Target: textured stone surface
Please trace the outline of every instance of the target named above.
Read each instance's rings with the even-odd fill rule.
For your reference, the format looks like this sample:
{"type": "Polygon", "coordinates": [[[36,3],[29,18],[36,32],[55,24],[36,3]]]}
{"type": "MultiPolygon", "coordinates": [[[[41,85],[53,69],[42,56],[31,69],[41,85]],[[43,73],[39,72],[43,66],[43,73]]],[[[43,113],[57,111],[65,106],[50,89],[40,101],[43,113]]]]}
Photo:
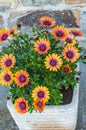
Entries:
{"type": "MultiPolygon", "coordinates": [[[[81,37],[83,38],[77,37],[77,40],[79,40],[79,46],[83,48],[83,50],[86,50],[86,37],[81,37]]],[[[84,34],[84,31],[83,32],[84,34]]],[[[84,79],[83,78],[83,80],[84,80],[84,79]]]]}
{"type": "Polygon", "coordinates": [[[53,4],[57,4],[63,1],[61,0],[21,0],[21,1],[24,6],[35,5],[42,6],[40,5],[53,4]]]}
{"type": "Polygon", "coordinates": [[[85,79],[86,75],[86,65],[82,63],[80,63],[80,69],[81,73],[80,80],[80,90],[79,103],[79,107],[78,116],[77,129],[75,130],[86,130],[86,95],[85,97],[86,93],[86,77],[85,79]]]}
{"type": "Polygon", "coordinates": [[[2,28],[4,23],[3,24],[3,19],[1,15],[0,16],[0,28],[2,28]]]}
{"type": "Polygon", "coordinates": [[[23,26],[26,26],[33,27],[34,24],[38,27],[40,28],[39,19],[41,16],[47,15],[55,18],[57,22],[57,25],[63,25],[67,27],[80,27],[81,26],[80,19],[80,12],[77,10],[68,10],[58,11],[60,10],[56,11],[57,10],[53,11],[43,11],[39,10],[41,11],[36,11],[30,12],[26,15],[22,17],[21,16],[18,20],[18,22],[21,22],[23,26]]]}
{"type": "Polygon", "coordinates": [[[71,4],[78,4],[85,3],[86,1],[86,0],[66,0],[66,3],[71,4]]]}
{"type": "Polygon", "coordinates": [[[82,14],[82,29],[85,35],[86,35],[86,10],[84,10],[82,14]]]}
{"type": "Polygon", "coordinates": [[[1,7],[5,6],[13,8],[16,8],[18,5],[19,1],[17,0],[0,0],[0,6],[3,6],[1,7]]]}
{"type": "Polygon", "coordinates": [[[32,0],[21,0],[21,2],[22,2],[24,6],[26,6],[34,4],[34,1],[32,0]]]}
{"type": "Polygon", "coordinates": [[[27,13],[27,10],[23,10],[25,11],[16,11],[10,12],[8,19],[8,24],[12,21],[14,20],[12,19],[17,19],[18,17],[27,13]]]}
{"type": "Polygon", "coordinates": [[[34,4],[37,5],[42,5],[51,4],[55,4],[61,2],[63,0],[35,0],[34,4]]]}
{"type": "Polygon", "coordinates": [[[0,130],[18,130],[18,128],[12,118],[8,110],[7,111],[6,101],[7,103],[6,98],[8,94],[7,88],[5,88],[1,86],[0,87],[0,130]]]}
{"type": "Polygon", "coordinates": [[[84,121],[83,123],[83,118],[84,112],[83,114],[84,108],[83,107],[79,107],[78,112],[78,120],[77,129],[75,130],[81,130],[82,127],[83,129],[84,121]]]}

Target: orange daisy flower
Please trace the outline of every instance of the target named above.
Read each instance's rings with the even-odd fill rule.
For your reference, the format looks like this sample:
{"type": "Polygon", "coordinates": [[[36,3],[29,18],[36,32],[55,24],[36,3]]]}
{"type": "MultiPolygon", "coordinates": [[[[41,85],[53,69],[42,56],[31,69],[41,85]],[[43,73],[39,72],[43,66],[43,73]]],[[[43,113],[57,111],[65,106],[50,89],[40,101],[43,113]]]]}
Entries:
{"type": "Polygon", "coordinates": [[[36,110],[40,112],[44,110],[45,106],[45,102],[44,104],[43,100],[37,100],[35,101],[34,101],[33,105],[35,109],[36,110]]]}
{"type": "Polygon", "coordinates": [[[50,69],[50,71],[57,71],[57,69],[59,69],[62,65],[62,58],[61,60],[60,56],[56,55],[58,54],[52,53],[50,56],[50,53],[47,57],[46,55],[45,61],[46,62],[44,62],[47,69],[50,69]]]}
{"type": "Polygon", "coordinates": [[[65,38],[68,34],[67,29],[63,26],[56,26],[52,31],[52,35],[57,39],[65,39],[65,38]]]}
{"type": "Polygon", "coordinates": [[[6,69],[10,69],[14,67],[16,59],[14,58],[16,57],[11,54],[4,54],[1,59],[0,61],[1,67],[1,68],[6,69]]]}
{"type": "Polygon", "coordinates": [[[47,102],[49,98],[49,91],[47,87],[43,86],[38,86],[35,88],[34,89],[32,92],[32,96],[34,99],[34,101],[39,100],[44,100],[42,101],[47,102]]]}
{"type": "Polygon", "coordinates": [[[38,39],[34,45],[34,49],[37,53],[42,54],[43,54],[47,53],[50,48],[50,42],[46,39],[40,38],[39,41],[38,39]]]}
{"type": "Polygon", "coordinates": [[[3,29],[1,30],[0,31],[0,42],[4,42],[6,39],[7,41],[7,39],[10,35],[9,30],[3,29]]]}
{"type": "Polygon", "coordinates": [[[64,41],[64,44],[75,45],[76,43],[76,41],[73,36],[67,36],[64,41]]]}
{"type": "Polygon", "coordinates": [[[26,114],[24,113],[28,112],[28,101],[23,98],[19,98],[17,99],[16,99],[14,103],[14,107],[17,112],[21,114],[26,114]]]}
{"type": "Polygon", "coordinates": [[[48,16],[45,16],[40,18],[40,22],[41,26],[45,26],[50,27],[54,26],[56,23],[56,21],[52,18],[48,16]]]}
{"type": "Polygon", "coordinates": [[[80,31],[75,29],[71,29],[73,30],[69,30],[71,31],[69,32],[75,36],[83,36],[83,33],[80,31]]]}
{"type": "Polygon", "coordinates": [[[16,72],[15,75],[14,80],[17,86],[22,87],[23,87],[28,84],[30,77],[29,79],[29,74],[25,71],[24,70],[20,70],[16,72]]]}
{"type": "Polygon", "coordinates": [[[0,82],[2,86],[10,86],[11,85],[13,81],[13,77],[12,73],[8,70],[5,70],[1,72],[0,75],[0,82]]]}
{"type": "Polygon", "coordinates": [[[65,74],[70,74],[72,71],[71,67],[68,65],[66,65],[62,67],[62,72],[65,74]]]}
{"type": "Polygon", "coordinates": [[[63,51],[62,54],[67,61],[70,62],[74,62],[78,59],[80,54],[79,55],[79,50],[73,46],[66,46],[63,51]]]}

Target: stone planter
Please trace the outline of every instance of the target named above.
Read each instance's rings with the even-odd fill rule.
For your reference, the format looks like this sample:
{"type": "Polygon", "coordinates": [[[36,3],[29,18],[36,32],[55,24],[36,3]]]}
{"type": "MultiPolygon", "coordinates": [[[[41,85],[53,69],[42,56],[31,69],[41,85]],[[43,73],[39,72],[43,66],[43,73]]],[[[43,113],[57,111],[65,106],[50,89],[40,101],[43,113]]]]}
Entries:
{"type": "Polygon", "coordinates": [[[36,112],[34,110],[34,112],[30,114],[31,113],[27,113],[23,115],[21,115],[16,112],[12,103],[9,99],[7,102],[7,106],[14,120],[19,128],[19,130],[75,130],[77,122],[78,105],[79,89],[79,84],[77,84],[77,85],[74,89],[72,102],[71,103],[66,105],[52,106],[47,106],[43,112],[42,113],[36,112]]]}

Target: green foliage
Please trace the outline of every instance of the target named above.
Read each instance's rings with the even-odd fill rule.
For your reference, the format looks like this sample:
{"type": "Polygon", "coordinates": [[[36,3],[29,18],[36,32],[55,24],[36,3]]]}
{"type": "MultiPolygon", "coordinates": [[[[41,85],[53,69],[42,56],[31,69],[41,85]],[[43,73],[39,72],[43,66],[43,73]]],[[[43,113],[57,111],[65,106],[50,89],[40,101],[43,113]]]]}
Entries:
{"type": "MultiPolygon", "coordinates": [[[[44,29],[40,31],[35,27],[32,29],[32,33],[30,37],[28,34],[24,33],[15,34],[10,40],[10,44],[8,46],[4,47],[3,48],[1,55],[0,53],[1,58],[4,54],[11,54],[15,55],[16,61],[14,68],[13,67],[11,71],[14,73],[19,70],[22,69],[29,73],[30,77],[30,82],[26,85],[23,87],[16,86],[14,82],[12,84],[9,88],[10,95],[13,102],[15,101],[15,99],[22,97],[28,100],[29,104],[29,110],[31,113],[34,109],[32,105],[33,101],[31,94],[32,96],[32,91],[35,87],[40,86],[45,86],[49,89],[50,97],[49,101],[45,104],[50,105],[58,105],[62,103],[63,102],[62,99],[63,96],[60,90],[63,86],[66,87],[70,87],[74,88],[75,85],[76,87],[77,80],[76,82],[75,76],[77,72],[76,70],[77,66],[77,63],[81,58],[77,60],[74,62],[70,62],[66,61],[64,57],[62,56],[62,52],[66,45],[64,45],[63,41],[59,40],[55,38],[49,30],[47,34],[45,32],[44,34],[44,29]],[[49,54],[53,54],[51,53],[55,53],[59,55],[62,59],[63,63],[61,67],[61,68],[54,72],[55,71],[51,71],[45,67],[44,60],[45,62],[45,57],[49,54]],[[35,53],[34,46],[35,42],[40,38],[44,38],[50,41],[50,49],[48,52],[48,53],[41,55],[36,52],[35,53]],[[62,67],[68,64],[71,68],[72,72],[70,74],[66,74],[62,72],[62,67]]],[[[77,42],[74,46],[81,52],[81,48],[77,45],[79,44],[77,42]]],[[[84,61],[85,63],[86,61],[86,60],[84,61]]]]}

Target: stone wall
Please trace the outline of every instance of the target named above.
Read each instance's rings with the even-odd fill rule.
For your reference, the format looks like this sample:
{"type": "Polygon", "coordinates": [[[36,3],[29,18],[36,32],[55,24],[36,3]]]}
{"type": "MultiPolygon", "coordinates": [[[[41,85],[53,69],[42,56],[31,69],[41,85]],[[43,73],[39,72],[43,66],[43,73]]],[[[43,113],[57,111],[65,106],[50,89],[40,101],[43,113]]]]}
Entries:
{"type": "Polygon", "coordinates": [[[86,34],[86,0],[2,0],[4,1],[0,0],[0,28],[4,28],[16,25],[16,23],[21,22],[22,26],[23,26],[23,30],[28,31],[34,24],[38,26],[39,28],[39,23],[37,21],[40,17],[44,15],[48,15],[53,17],[57,20],[57,24],[59,25],[63,25],[69,28],[73,28],[71,27],[77,28],[84,32],[85,36],[86,34]]]}
{"type": "MultiPolygon", "coordinates": [[[[76,27],[81,29],[85,29],[84,26],[85,28],[86,10],[86,0],[2,0],[4,1],[0,0],[0,24],[1,28],[5,27],[10,26],[13,21],[23,20],[23,24],[26,16],[28,18],[28,22],[31,20],[31,16],[32,14],[35,18],[37,14],[42,14],[48,11],[47,15],[53,15],[53,11],[58,21],[58,23],[66,25],[68,27],[76,27]],[[24,15],[24,18],[19,18],[22,17],[23,17],[24,15]],[[30,16],[30,20],[29,19],[30,16]]],[[[28,24],[26,21],[25,22],[26,24],[28,24]]]]}

